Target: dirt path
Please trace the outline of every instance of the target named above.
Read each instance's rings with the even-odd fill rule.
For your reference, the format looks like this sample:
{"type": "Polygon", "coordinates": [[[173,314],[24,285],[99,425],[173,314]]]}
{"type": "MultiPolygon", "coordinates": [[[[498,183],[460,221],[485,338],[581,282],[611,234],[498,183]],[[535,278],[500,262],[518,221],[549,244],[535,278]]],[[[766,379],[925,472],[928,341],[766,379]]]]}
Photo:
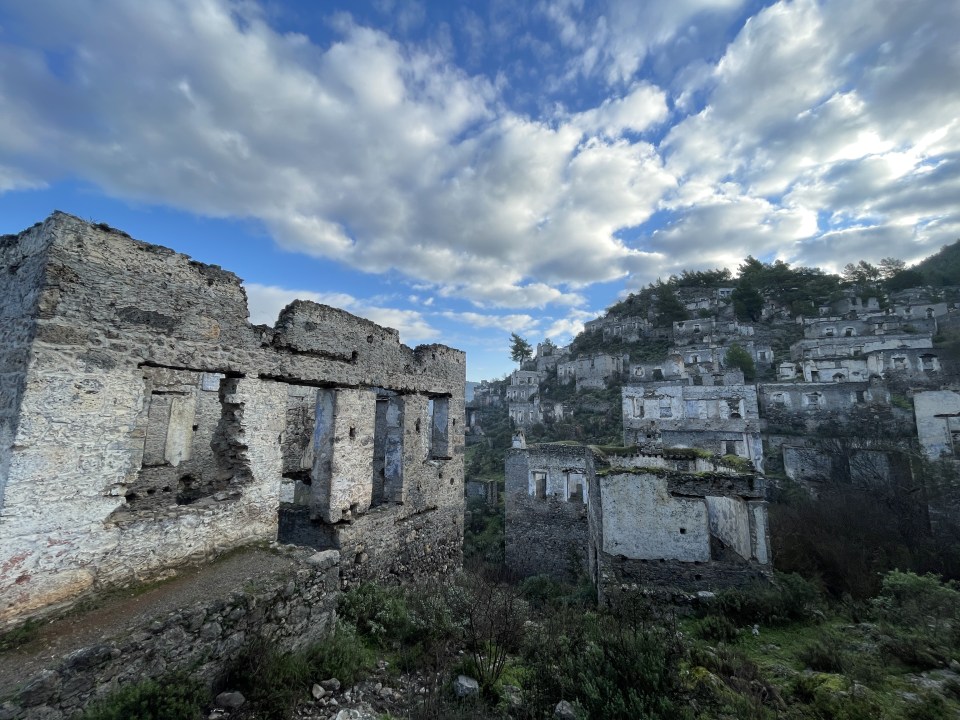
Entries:
{"type": "Polygon", "coordinates": [[[75,650],[129,634],[133,628],[143,626],[146,621],[187,607],[199,601],[209,602],[213,598],[228,598],[231,593],[253,581],[260,581],[275,573],[284,573],[295,565],[289,556],[259,548],[252,548],[231,554],[209,565],[185,569],[173,579],[143,588],[112,592],[97,600],[94,608],[80,612],[75,611],[42,625],[23,647],[0,652],[0,697],[7,695],[32,676],[44,668],[53,666],[75,650]]]}

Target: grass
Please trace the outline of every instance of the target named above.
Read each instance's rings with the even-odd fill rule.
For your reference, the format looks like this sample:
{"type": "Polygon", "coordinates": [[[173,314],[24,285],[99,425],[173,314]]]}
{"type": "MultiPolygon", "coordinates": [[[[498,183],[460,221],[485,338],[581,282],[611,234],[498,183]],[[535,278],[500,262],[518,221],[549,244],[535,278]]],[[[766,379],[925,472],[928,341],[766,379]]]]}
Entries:
{"type": "Polygon", "coordinates": [[[27,646],[38,637],[40,629],[44,623],[36,619],[29,619],[23,624],[7,632],[0,634],[0,652],[4,652],[21,648],[27,646]]]}

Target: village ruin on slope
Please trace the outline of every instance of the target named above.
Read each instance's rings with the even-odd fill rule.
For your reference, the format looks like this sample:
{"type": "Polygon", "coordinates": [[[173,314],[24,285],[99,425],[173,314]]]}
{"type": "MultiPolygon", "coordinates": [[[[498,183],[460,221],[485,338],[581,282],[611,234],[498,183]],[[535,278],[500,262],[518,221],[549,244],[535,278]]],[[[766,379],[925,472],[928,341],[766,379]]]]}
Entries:
{"type": "MultiPolygon", "coordinates": [[[[544,572],[568,579],[585,570],[601,592],[638,586],[709,590],[769,575],[771,562],[766,507],[766,465],[815,494],[826,484],[845,477],[855,483],[912,483],[915,456],[947,464],[955,477],[960,459],[960,397],[934,346],[934,336],[945,328],[960,328],[960,312],[926,288],[893,293],[884,303],[851,290],[810,317],[791,317],[773,296],[764,303],[762,324],[738,322],[730,302],[732,288],[680,290],[691,319],[657,324],[653,310],[643,316],[608,315],[586,323],[581,348],[539,344],[535,356],[501,383],[481,383],[468,407],[468,444],[482,440],[481,408],[502,405],[518,432],[505,467],[506,563],[521,574],[544,572]],[[522,431],[568,423],[584,402],[596,402],[596,392],[619,389],[622,446],[599,447],[568,441],[527,445],[522,431]],[[732,346],[746,353],[761,380],[746,382],[742,371],[727,361],[732,346]],[[649,343],[666,348],[659,358],[635,360],[619,347],[649,343]],[[843,426],[853,437],[840,448],[824,440],[825,432],[843,426]],[[776,357],[776,347],[789,353],[776,357]]],[[[486,484],[468,482],[467,494],[492,496],[486,484]]],[[[935,526],[940,507],[930,509],[929,522],[935,526]]]]}

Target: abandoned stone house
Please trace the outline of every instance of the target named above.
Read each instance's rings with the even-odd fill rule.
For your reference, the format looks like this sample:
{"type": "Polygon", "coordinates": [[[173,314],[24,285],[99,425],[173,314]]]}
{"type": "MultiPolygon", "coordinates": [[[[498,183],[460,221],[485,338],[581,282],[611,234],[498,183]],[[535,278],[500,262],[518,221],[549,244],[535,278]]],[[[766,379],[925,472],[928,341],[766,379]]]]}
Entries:
{"type": "Polygon", "coordinates": [[[408,349],[394,331],[332,307],[297,301],[284,309],[274,327],[250,325],[242,281],[230,272],[59,212],[20,234],[0,239],[0,625],[14,622],[103,586],[123,584],[251,542],[277,540],[340,550],[340,580],[345,586],[365,578],[399,578],[456,569],[462,553],[465,358],[462,352],[437,344],[408,349]]]}
{"type": "Polygon", "coordinates": [[[559,363],[557,367],[558,380],[562,384],[568,384],[574,381],[577,392],[584,389],[602,389],[612,382],[618,381],[623,371],[629,368],[629,356],[606,354],[602,353],[582,356],[559,363]]]}
{"type": "Polygon", "coordinates": [[[507,402],[524,402],[528,400],[539,391],[539,385],[541,381],[546,375],[538,371],[515,370],[510,377],[510,382],[506,390],[507,402]]]}
{"type": "Polygon", "coordinates": [[[627,585],[692,591],[722,588],[769,576],[770,562],[764,481],[761,475],[739,473],[704,459],[681,454],[671,457],[668,451],[644,453],[632,448],[615,451],[565,444],[546,444],[508,449],[505,462],[506,564],[523,576],[544,573],[564,580],[586,571],[596,585],[601,600],[627,585]]]}
{"type": "Polygon", "coordinates": [[[914,410],[919,444],[924,455],[931,460],[946,458],[960,459],[960,393],[952,390],[938,390],[915,393],[914,398],[914,410]]]}
{"type": "Polygon", "coordinates": [[[897,350],[930,350],[932,346],[932,337],[928,334],[893,333],[880,335],[866,336],[846,335],[842,336],[799,340],[791,346],[791,359],[795,361],[822,358],[830,359],[863,356],[873,352],[897,350]]]}
{"type": "Polygon", "coordinates": [[[653,385],[625,385],[622,389],[623,437],[624,445],[648,446],[651,440],[656,439],[665,447],[698,448],[719,455],[735,455],[749,460],[759,472],[764,467],[756,386],[746,384],[701,386],[680,383],[674,384],[658,383],[653,385]]]}
{"type": "Polygon", "coordinates": [[[650,337],[658,333],[666,337],[668,332],[667,328],[655,328],[653,324],[648,318],[639,316],[628,316],[622,317],[615,316],[611,317],[601,317],[584,323],[584,333],[601,333],[604,341],[619,340],[626,342],[633,342],[645,337],[650,337]]]}

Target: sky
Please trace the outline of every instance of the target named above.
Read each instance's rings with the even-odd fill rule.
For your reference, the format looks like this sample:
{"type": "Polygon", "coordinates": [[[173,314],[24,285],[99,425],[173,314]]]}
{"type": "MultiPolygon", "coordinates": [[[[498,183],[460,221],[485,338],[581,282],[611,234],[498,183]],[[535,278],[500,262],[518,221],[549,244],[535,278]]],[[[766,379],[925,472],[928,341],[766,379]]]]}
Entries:
{"type": "Polygon", "coordinates": [[[839,270],[846,263],[894,256],[912,263],[960,237],[960,4],[955,0],[801,0],[767,3],[742,0],[437,0],[0,0],[0,233],[17,233],[58,209],[222,266],[244,278],[253,322],[272,324],[283,305],[298,297],[334,305],[399,330],[404,344],[441,342],[467,351],[469,380],[501,377],[516,366],[509,359],[510,334],[562,344],[622,295],[679,271],[737,266],[747,256],[839,270]]]}

